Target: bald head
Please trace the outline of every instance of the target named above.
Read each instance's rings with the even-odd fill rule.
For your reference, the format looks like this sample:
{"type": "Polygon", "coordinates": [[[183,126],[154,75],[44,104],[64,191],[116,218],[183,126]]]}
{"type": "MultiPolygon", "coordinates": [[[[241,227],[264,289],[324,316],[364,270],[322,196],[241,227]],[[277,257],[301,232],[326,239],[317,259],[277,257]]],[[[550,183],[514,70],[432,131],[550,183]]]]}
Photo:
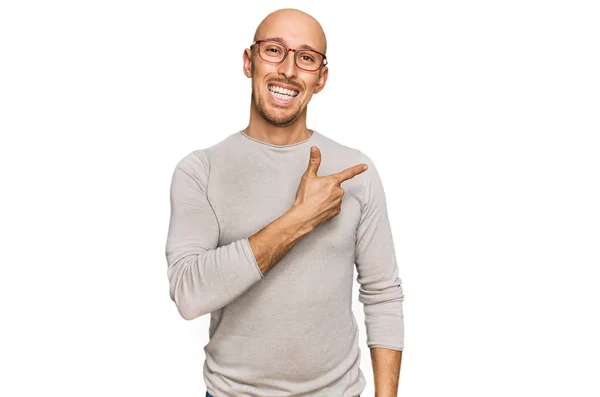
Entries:
{"type": "Polygon", "coordinates": [[[275,11],[271,13],[261,22],[257,28],[254,36],[254,40],[266,39],[276,37],[281,37],[294,42],[308,45],[325,54],[327,49],[327,43],[325,34],[321,25],[314,17],[300,10],[288,8],[275,11]]]}

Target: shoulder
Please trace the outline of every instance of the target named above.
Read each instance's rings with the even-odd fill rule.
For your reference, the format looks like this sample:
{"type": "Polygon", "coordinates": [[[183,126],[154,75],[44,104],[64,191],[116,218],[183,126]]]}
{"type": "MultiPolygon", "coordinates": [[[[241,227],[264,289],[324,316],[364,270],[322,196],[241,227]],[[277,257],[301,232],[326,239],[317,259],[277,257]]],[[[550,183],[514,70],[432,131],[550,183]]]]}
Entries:
{"type": "Polygon", "coordinates": [[[322,157],[322,161],[325,162],[330,163],[333,169],[344,169],[360,163],[364,155],[359,149],[343,144],[337,140],[322,134],[318,132],[317,140],[314,141],[314,145],[319,147],[322,157]]]}
{"type": "Polygon", "coordinates": [[[231,152],[234,148],[236,144],[236,137],[238,134],[237,132],[229,135],[223,139],[209,146],[202,148],[198,148],[190,151],[180,158],[176,164],[175,169],[180,170],[189,174],[192,176],[199,175],[208,175],[210,172],[211,160],[217,157],[231,152]]]}
{"type": "Polygon", "coordinates": [[[333,139],[322,134],[319,134],[319,147],[322,153],[325,151],[332,157],[338,159],[349,166],[352,166],[358,164],[367,164],[369,168],[363,174],[370,176],[377,173],[375,163],[371,157],[363,150],[343,144],[333,139]]]}
{"type": "Polygon", "coordinates": [[[177,163],[175,169],[180,170],[186,173],[191,175],[209,173],[210,165],[207,154],[206,149],[195,149],[182,157],[177,163]]]}

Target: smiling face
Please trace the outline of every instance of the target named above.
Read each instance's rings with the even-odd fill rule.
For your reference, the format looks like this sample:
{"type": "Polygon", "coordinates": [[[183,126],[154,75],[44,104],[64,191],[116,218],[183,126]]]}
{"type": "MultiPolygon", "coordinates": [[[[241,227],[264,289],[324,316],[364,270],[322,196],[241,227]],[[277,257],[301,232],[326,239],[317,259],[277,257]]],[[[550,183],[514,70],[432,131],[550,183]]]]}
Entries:
{"type": "MultiPolygon", "coordinates": [[[[298,68],[294,60],[295,52],[290,52],[283,62],[279,64],[268,63],[259,57],[257,44],[250,49],[246,49],[244,53],[244,72],[247,77],[252,78],[252,101],[251,110],[261,117],[270,124],[279,127],[286,127],[298,122],[306,122],[306,112],[307,106],[313,94],[320,92],[324,87],[327,79],[328,71],[326,66],[314,72],[308,72],[298,68]]],[[[322,53],[326,53],[326,39],[320,24],[311,16],[297,10],[279,10],[269,15],[259,26],[256,32],[255,40],[274,40],[294,49],[313,49],[322,53]]]]}

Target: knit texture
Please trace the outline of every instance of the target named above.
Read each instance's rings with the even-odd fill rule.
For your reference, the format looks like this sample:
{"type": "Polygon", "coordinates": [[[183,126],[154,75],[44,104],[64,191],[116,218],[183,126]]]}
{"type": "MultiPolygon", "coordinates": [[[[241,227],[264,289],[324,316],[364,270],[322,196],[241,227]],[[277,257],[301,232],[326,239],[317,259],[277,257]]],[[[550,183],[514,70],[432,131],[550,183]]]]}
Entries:
{"type": "Polygon", "coordinates": [[[166,249],[170,295],[182,317],[189,320],[210,313],[209,342],[204,348],[206,355],[203,371],[207,390],[216,397],[356,397],[362,392],[366,384],[360,365],[359,330],[352,309],[353,274],[356,265],[360,301],[363,305],[368,346],[404,350],[403,292],[397,264],[383,186],[376,168],[370,158],[359,150],[345,146],[316,131],[307,139],[298,143],[280,146],[257,140],[237,131],[211,147],[192,151],[178,162],[172,176],[170,195],[171,209],[166,249]],[[344,190],[341,213],[303,237],[265,274],[261,273],[248,241],[249,237],[283,214],[292,206],[302,176],[308,167],[310,146],[318,146],[322,154],[318,176],[333,174],[360,163],[368,163],[369,169],[340,185],[344,190]]]}

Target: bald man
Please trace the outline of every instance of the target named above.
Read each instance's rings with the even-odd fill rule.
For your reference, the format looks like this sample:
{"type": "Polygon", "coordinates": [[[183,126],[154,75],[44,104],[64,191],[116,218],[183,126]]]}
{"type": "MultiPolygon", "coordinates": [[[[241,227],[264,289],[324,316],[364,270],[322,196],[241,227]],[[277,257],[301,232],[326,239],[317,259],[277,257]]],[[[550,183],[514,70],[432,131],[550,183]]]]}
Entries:
{"type": "Polygon", "coordinates": [[[306,126],[307,106],[312,97],[324,88],[328,77],[326,37],[320,24],[312,16],[298,10],[286,9],[271,13],[259,24],[252,44],[243,52],[243,72],[252,82],[249,125],[244,129],[230,134],[215,145],[190,152],[176,165],[171,182],[171,213],[166,249],[170,295],[182,317],[188,320],[210,313],[209,342],[205,347],[204,376],[208,397],[357,397],[367,384],[360,366],[359,330],[352,309],[353,266],[357,268],[360,301],[363,305],[367,337],[372,360],[376,397],[396,397],[404,339],[403,296],[382,183],[371,159],[358,149],[347,147],[306,126]]]}

